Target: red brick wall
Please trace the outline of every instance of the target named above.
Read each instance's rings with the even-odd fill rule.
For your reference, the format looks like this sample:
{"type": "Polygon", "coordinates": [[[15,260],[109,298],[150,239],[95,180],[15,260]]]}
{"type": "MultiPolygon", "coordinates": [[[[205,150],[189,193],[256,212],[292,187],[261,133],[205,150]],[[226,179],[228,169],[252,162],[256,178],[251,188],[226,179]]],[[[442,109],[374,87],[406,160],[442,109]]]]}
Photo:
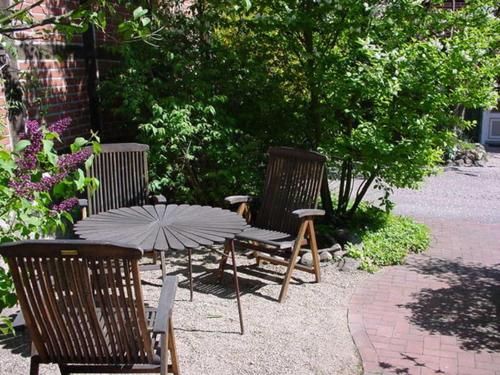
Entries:
{"type": "MultiPolygon", "coordinates": [[[[5,124],[7,120],[6,99],[5,100],[4,86],[2,83],[0,86],[0,124],[5,124]]],[[[8,126],[0,126],[0,147],[5,147],[10,148],[11,144],[10,132],[8,126]]]]}
{"type": "MultiPolygon", "coordinates": [[[[16,45],[18,52],[17,58],[11,58],[10,70],[14,72],[23,92],[23,99],[26,109],[23,118],[41,119],[49,123],[68,116],[74,120],[71,129],[65,134],[64,142],[67,146],[75,136],[87,136],[90,131],[89,103],[87,89],[87,77],[83,52],[83,40],[81,35],[77,35],[70,41],[65,40],[64,36],[54,32],[51,26],[16,33],[16,45]]],[[[78,0],[46,0],[41,5],[34,8],[31,12],[34,18],[39,20],[55,15],[60,15],[72,9],[78,4],[78,0]]],[[[4,112],[2,133],[10,133],[11,141],[22,128],[22,125],[7,124],[4,112]]],[[[5,98],[5,87],[1,87],[0,102],[5,98]]],[[[24,6],[31,4],[35,0],[25,0],[24,6]]]]}
{"type": "Polygon", "coordinates": [[[66,133],[63,140],[67,143],[77,136],[85,136],[89,134],[90,126],[89,106],[86,82],[86,72],[84,59],[71,57],[60,60],[51,59],[49,55],[48,58],[36,59],[22,59],[17,61],[17,67],[22,74],[20,79],[21,85],[30,87],[33,83],[34,88],[25,90],[25,100],[28,108],[27,113],[28,118],[42,118],[49,124],[65,117],[71,117],[73,121],[70,129],[66,133]]]}

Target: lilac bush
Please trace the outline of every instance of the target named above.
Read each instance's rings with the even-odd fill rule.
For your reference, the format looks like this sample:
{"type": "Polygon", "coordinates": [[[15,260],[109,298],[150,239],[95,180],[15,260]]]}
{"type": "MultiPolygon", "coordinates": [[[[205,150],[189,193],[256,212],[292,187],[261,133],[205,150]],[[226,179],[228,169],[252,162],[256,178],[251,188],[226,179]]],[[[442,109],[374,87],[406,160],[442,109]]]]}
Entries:
{"type": "Polygon", "coordinates": [[[8,215],[16,217],[11,226],[7,225],[8,233],[3,232],[1,241],[6,242],[12,237],[41,237],[52,233],[59,227],[63,227],[64,218],[70,221],[74,220],[72,215],[78,203],[77,196],[87,188],[96,188],[97,180],[85,177],[84,168],[90,165],[93,159],[93,152],[98,151],[98,139],[93,135],[91,140],[76,138],[70,147],[71,152],[62,154],[58,153],[55,148],[56,142],[61,143],[61,138],[72,122],[70,117],[62,119],[47,126],[36,120],[27,120],[25,126],[25,131],[19,135],[19,141],[16,145],[14,152],[7,155],[6,151],[2,150],[2,159],[10,159],[5,177],[7,183],[3,185],[2,195],[8,196],[7,202],[12,203],[4,205],[0,213],[0,220],[6,222],[1,215],[8,215]],[[28,216],[20,207],[25,207],[34,212],[28,216]],[[16,208],[11,207],[14,202],[16,208]]]}
{"type": "MultiPolygon", "coordinates": [[[[0,148],[0,243],[32,238],[39,238],[54,234],[57,228],[64,229],[64,221],[72,221],[75,209],[78,204],[78,194],[88,188],[94,188],[98,185],[96,179],[86,178],[83,170],[85,166],[89,166],[93,159],[93,151],[98,152],[99,146],[97,137],[93,136],[91,140],[76,138],[70,147],[71,153],[59,154],[55,148],[56,142],[61,142],[62,135],[71,123],[71,118],[65,118],[47,126],[35,120],[28,120],[25,125],[25,132],[21,134],[13,152],[0,148]]],[[[15,306],[16,298],[11,277],[8,271],[0,265],[0,333],[6,333],[13,329],[9,319],[1,315],[3,308],[15,306]]]]}

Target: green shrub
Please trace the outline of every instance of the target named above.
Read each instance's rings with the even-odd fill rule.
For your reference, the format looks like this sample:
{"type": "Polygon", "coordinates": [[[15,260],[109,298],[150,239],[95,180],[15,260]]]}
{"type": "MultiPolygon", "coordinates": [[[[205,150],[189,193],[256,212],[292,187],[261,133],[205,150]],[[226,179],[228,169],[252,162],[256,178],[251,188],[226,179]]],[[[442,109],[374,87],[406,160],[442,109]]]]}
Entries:
{"type": "Polygon", "coordinates": [[[250,1],[193,1],[181,7],[178,1],[166,1],[154,9],[150,25],[156,30],[154,42],[120,43],[114,52],[120,54],[120,65],[100,85],[105,105],[132,127],[156,121],[155,104],[166,111],[171,111],[171,105],[214,107],[218,125],[187,134],[185,144],[202,145],[203,153],[192,153],[190,176],[176,170],[184,166],[171,151],[163,162],[165,168],[174,170],[164,183],[174,200],[197,199],[196,180],[207,192],[215,181],[226,190],[257,180],[261,175],[257,174],[246,177],[256,169],[256,159],[241,151],[245,158],[218,162],[226,144],[230,152],[252,142],[263,154],[269,145],[281,145],[317,149],[330,157],[329,167],[337,170],[341,182],[336,215],[351,216],[372,184],[389,194],[391,188],[415,187],[428,175],[435,172],[444,150],[455,144],[455,130],[471,128],[472,123],[461,119],[461,108],[484,108],[494,106],[498,98],[496,87],[500,59],[496,49],[499,20],[494,15],[494,0],[468,0],[466,6],[452,12],[441,6],[444,0],[357,1],[347,0],[319,1],[254,0],[250,1]],[[354,175],[365,181],[360,189],[352,189],[351,179],[354,175]],[[233,175],[238,166],[247,175],[233,175]],[[217,168],[217,179],[206,179],[217,168]],[[200,142],[200,134],[209,135],[206,141],[200,142]],[[347,213],[347,205],[354,200],[347,213]]]}
{"type": "Polygon", "coordinates": [[[235,142],[239,132],[220,126],[214,106],[197,103],[193,105],[180,105],[168,104],[164,106],[153,104],[152,118],[139,126],[139,139],[150,146],[149,164],[150,168],[150,191],[165,194],[170,202],[185,202],[203,204],[220,204],[225,196],[233,194],[254,192],[256,169],[248,170],[245,165],[251,157],[253,145],[252,141],[245,145],[235,142]]]}
{"type": "Polygon", "coordinates": [[[409,217],[397,216],[391,213],[387,213],[374,207],[363,205],[360,209],[355,218],[349,225],[349,230],[359,236],[363,242],[363,247],[351,244],[347,244],[347,252],[348,256],[362,260],[361,268],[371,272],[375,271],[381,266],[403,264],[406,258],[409,253],[416,253],[424,251],[429,247],[430,241],[430,234],[429,230],[425,225],[417,223],[409,217]]]}
{"type": "MultiPolygon", "coordinates": [[[[15,293],[12,279],[9,273],[4,269],[0,265],[0,313],[6,308],[14,306],[17,301],[15,293]]],[[[11,329],[11,324],[9,318],[4,316],[0,316],[0,334],[4,334],[8,333],[11,329]]]]}
{"type": "MultiPolygon", "coordinates": [[[[93,189],[98,185],[97,179],[85,177],[83,170],[84,164],[88,166],[93,162],[93,152],[99,151],[99,145],[96,140],[90,142],[83,138],[76,138],[70,147],[71,153],[59,155],[55,149],[56,142],[60,142],[63,131],[69,126],[71,119],[67,118],[46,126],[34,120],[26,120],[26,132],[22,133],[12,152],[1,148],[0,153],[0,243],[29,239],[43,238],[55,234],[56,230],[65,230],[65,223],[72,222],[78,202],[77,195],[88,188],[93,189]],[[84,147],[93,144],[93,151],[84,147]]],[[[0,265],[0,314],[4,309],[15,305],[16,299],[10,273],[0,265]]],[[[0,332],[5,333],[11,331],[12,327],[8,318],[0,315],[0,332]]]]}

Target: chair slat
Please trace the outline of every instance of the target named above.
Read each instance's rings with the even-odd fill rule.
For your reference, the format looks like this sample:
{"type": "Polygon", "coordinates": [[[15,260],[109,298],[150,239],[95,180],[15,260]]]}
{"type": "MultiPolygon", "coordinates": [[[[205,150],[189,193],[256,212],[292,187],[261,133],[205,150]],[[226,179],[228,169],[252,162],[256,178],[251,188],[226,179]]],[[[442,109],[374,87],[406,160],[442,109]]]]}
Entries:
{"type": "Polygon", "coordinates": [[[316,208],[326,158],[318,153],[287,148],[270,148],[269,153],[269,160],[265,180],[261,206],[255,222],[257,227],[279,231],[295,235],[298,229],[299,221],[292,213],[295,209],[310,208],[316,208]]]}
{"type": "Polygon", "coordinates": [[[38,276],[35,272],[31,263],[31,259],[27,258],[22,259],[21,272],[26,289],[28,293],[29,299],[31,302],[35,319],[40,322],[39,326],[40,332],[42,337],[50,337],[47,341],[47,350],[51,353],[53,358],[61,358],[62,356],[60,352],[59,345],[52,334],[53,330],[53,326],[51,324],[50,319],[47,319],[47,313],[45,305],[38,286],[38,276]]]}
{"type": "Polygon", "coordinates": [[[85,280],[79,280],[78,278],[77,269],[81,261],[73,258],[63,258],[65,272],[69,287],[68,294],[71,294],[74,300],[75,310],[77,313],[77,324],[79,324],[83,335],[83,339],[86,344],[88,351],[88,357],[84,359],[88,361],[98,357],[89,323],[89,319],[92,319],[91,312],[88,310],[82,295],[82,286],[86,285],[85,280]]]}
{"type": "Polygon", "coordinates": [[[147,158],[148,146],[134,143],[127,143],[123,144],[106,144],[102,145],[101,153],[96,155],[93,164],[87,171],[87,176],[96,178],[100,181],[100,185],[96,192],[89,194],[89,215],[94,215],[111,209],[146,204],[148,195],[148,177],[147,158]]]}
{"type": "Polygon", "coordinates": [[[152,342],[147,326],[138,267],[138,256],[139,250],[81,241],[35,241],[0,249],[9,263],[23,313],[37,351],[44,362],[101,364],[112,365],[152,364],[154,356],[152,342]]]}
{"type": "Polygon", "coordinates": [[[58,311],[64,322],[64,326],[69,337],[69,347],[71,347],[72,353],[69,357],[76,361],[84,357],[83,350],[76,342],[78,335],[77,329],[71,320],[69,312],[70,307],[65,300],[66,297],[61,284],[60,277],[57,276],[57,269],[55,258],[47,259],[47,270],[53,281],[54,298],[57,299],[58,311]]]}
{"type": "Polygon", "coordinates": [[[47,262],[35,262],[34,266],[39,279],[39,283],[42,294],[43,300],[47,302],[50,316],[48,319],[55,319],[54,329],[59,337],[58,343],[60,346],[62,357],[68,358],[72,356],[73,352],[70,343],[71,339],[67,333],[67,330],[63,328],[65,324],[62,319],[57,301],[54,293],[50,293],[53,288],[47,268],[47,262]]]}

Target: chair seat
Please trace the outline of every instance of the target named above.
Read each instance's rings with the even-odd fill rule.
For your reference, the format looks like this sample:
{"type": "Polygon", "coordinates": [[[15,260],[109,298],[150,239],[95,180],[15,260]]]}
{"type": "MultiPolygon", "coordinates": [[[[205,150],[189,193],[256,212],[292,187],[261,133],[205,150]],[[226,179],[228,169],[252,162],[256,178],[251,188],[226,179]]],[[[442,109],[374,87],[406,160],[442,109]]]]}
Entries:
{"type": "Polygon", "coordinates": [[[292,248],[295,240],[290,234],[281,232],[264,229],[252,227],[245,230],[236,236],[236,240],[241,241],[255,241],[264,244],[276,247],[280,249],[285,249],[292,248]]]}

